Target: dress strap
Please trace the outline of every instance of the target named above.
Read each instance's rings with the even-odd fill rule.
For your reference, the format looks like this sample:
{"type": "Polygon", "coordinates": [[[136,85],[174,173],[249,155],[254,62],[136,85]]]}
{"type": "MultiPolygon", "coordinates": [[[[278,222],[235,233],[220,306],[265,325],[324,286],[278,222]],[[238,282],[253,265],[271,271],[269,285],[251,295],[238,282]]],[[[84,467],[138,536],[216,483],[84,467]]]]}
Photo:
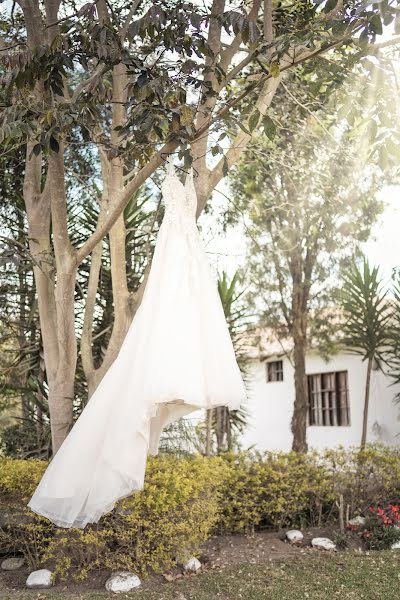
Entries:
{"type": "Polygon", "coordinates": [[[176,174],[175,169],[173,162],[173,157],[171,154],[167,156],[166,163],[166,169],[167,175],[174,175],[176,174]]]}
{"type": "Polygon", "coordinates": [[[193,167],[190,167],[185,180],[185,184],[193,182],[193,175],[194,177],[193,171],[193,167]]]}

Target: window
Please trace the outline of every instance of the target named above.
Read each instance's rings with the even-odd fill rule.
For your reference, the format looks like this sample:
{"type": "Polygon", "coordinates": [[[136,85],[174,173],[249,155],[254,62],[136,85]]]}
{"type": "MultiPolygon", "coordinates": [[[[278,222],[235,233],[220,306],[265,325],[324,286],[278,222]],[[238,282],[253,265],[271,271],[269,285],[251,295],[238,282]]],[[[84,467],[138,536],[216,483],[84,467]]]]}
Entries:
{"type": "Polygon", "coordinates": [[[347,371],[336,372],[308,375],[308,401],[309,409],[308,413],[309,425],[328,426],[346,426],[350,425],[348,389],[347,380],[347,371]]]}
{"type": "Polygon", "coordinates": [[[266,363],[266,368],[267,382],[283,381],[283,361],[272,361],[266,363]]]}

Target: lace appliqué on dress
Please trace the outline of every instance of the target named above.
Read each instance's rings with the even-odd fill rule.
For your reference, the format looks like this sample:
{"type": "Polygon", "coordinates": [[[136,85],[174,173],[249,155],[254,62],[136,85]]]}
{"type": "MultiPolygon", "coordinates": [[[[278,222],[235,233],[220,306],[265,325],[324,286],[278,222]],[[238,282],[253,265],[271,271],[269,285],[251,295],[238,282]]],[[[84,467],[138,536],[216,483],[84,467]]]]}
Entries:
{"type": "Polygon", "coordinates": [[[193,169],[191,168],[183,185],[176,173],[171,156],[167,161],[167,174],[162,184],[162,193],[165,206],[165,213],[163,221],[166,225],[174,224],[184,228],[185,232],[190,238],[194,240],[198,238],[198,231],[196,223],[197,198],[194,186],[193,175],[193,169]]]}

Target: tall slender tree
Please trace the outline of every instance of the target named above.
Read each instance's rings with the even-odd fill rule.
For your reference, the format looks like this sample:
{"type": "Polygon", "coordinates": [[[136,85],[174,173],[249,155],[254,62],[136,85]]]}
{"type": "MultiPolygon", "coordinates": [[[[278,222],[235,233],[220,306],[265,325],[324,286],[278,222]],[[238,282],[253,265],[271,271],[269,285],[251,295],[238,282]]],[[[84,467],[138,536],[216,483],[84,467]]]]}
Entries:
{"type": "Polygon", "coordinates": [[[334,304],[340,265],[354,253],[359,242],[367,239],[371,228],[383,206],[375,197],[382,175],[380,169],[368,168],[368,177],[364,168],[357,162],[351,142],[345,138],[338,145],[327,135],[323,124],[306,120],[306,127],[295,134],[289,133],[273,146],[262,137],[245,155],[232,179],[233,207],[229,218],[237,219],[239,214],[244,214],[249,243],[247,271],[253,303],[261,314],[263,324],[272,329],[278,338],[290,338],[294,345],[290,357],[294,365],[295,397],[292,421],[293,449],[300,452],[307,451],[307,420],[308,400],[305,356],[311,341],[319,343],[329,337],[329,323],[333,321],[336,311],[334,304]]]}
{"type": "Polygon", "coordinates": [[[385,362],[385,355],[390,341],[389,328],[391,317],[391,311],[388,305],[387,291],[383,284],[378,267],[371,267],[365,256],[361,263],[353,262],[345,272],[343,276],[343,285],[341,296],[345,319],[343,330],[343,343],[353,352],[361,355],[367,363],[366,373],[364,407],[360,448],[364,449],[367,442],[368,430],[368,418],[371,376],[373,368],[382,369],[385,362]]]}

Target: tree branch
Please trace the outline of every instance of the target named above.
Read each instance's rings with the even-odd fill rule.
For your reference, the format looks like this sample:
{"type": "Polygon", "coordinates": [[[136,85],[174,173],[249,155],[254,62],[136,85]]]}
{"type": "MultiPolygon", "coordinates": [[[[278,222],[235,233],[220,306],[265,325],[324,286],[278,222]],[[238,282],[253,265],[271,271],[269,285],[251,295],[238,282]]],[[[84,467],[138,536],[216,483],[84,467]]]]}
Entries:
{"type": "Polygon", "coordinates": [[[71,104],[74,104],[77,100],[81,92],[85,90],[92,82],[96,80],[96,78],[100,78],[107,70],[107,66],[103,64],[102,65],[98,65],[94,72],[88,78],[84,80],[78,85],[74,91],[70,101],[71,104]]]}
{"type": "Polygon", "coordinates": [[[92,349],[93,338],[92,336],[93,318],[96,300],[103,250],[102,243],[98,243],[91,253],[91,259],[88,284],[83,323],[81,341],[81,351],[82,365],[89,384],[94,371],[94,365],[92,349]]]}
{"type": "Polygon", "coordinates": [[[119,35],[120,35],[121,40],[124,40],[126,36],[129,26],[133,16],[134,16],[138,9],[141,3],[141,0],[135,0],[132,4],[132,5],[123,25],[120,29],[119,35]]]}
{"type": "MultiPolygon", "coordinates": [[[[78,264],[88,255],[99,241],[106,235],[128,203],[132,196],[155,171],[163,162],[163,156],[172,153],[179,145],[179,141],[170,141],[165,144],[162,149],[154,154],[149,161],[124,188],[113,205],[103,224],[98,226],[96,230],[77,252],[78,264]]],[[[280,77],[273,78],[271,74],[265,74],[256,82],[252,82],[244,91],[218,111],[211,121],[206,121],[198,128],[192,140],[194,142],[206,133],[211,125],[217,121],[249,95],[252,91],[272,80],[271,87],[264,88],[258,102],[259,105],[265,104],[266,111],[279,84],[280,77]]],[[[281,74],[290,68],[315,57],[339,45],[349,39],[348,35],[311,52],[302,51],[297,57],[286,57],[284,64],[280,67],[281,74]]],[[[221,159],[213,171],[207,187],[207,195],[202,197],[201,203],[199,203],[198,214],[202,211],[212,190],[223,177],[223,171],[224,159],[221,159]]],[[[243,149],[243,143],[247,143],[249,139],[239,134],[233,146],[228,165],[230,160],[232,165],[243,149]]]]}
{"type": "MultiPolygon", "coordinates": [[[[235,36],[235,37],[231,44],[225,48],[225,50],[221,53],[220,58],[219,65],[225,73],[231,63],[233,58],[240,49],[240,45],[242,41],[242,37],[240,33],[235,36]]],[[[249,21],[256,21],[261,4],[261,0],[254,0],[253,4],[248,16],[249,21]]]]}
{"type": "Polygon", "coordinates": [[[113,203],[113,205],[107,212],[106,217],[103,223],[98,223],[96,230],[81,247],[77,252],[77,258],[78,264],[84,260],[91,252],[93,249],[107,234],[129,202],[133,195],[146,181],[164,161],[164,155],[166,156],[173,152],[179,145],[179,141],[172,141],[165,144],[159,151],[152,155],[148,163],[138,171],[136,175],[124,188],[113,203]]]}
{"type": "MultiPolygon", "coordinates": [[[[225,0],[213,0],[211,10],[208,37],[208,46],[212,52],[212,56],[206,55],[204,69],[204,86],[201,87],[199,106],[196,119],[196,129],[203,127],[210,119],[215,108],[217,97],[218,81],[215,70],[218,63],[218,58],[221,48],[221,37],[222,25],[219,17],[223,13],[225,5],[225,0]]],[[[194,165],[199,175],[195,183],[197,195],[201,196],[206,188],[208,175],[208,170],[206,160],[206,155],[208,140],[208,133],[207,135],[196,137],[192,144],[192,152],[194,159],[194,165]]],[[[206,126],[205,132],[209,130],[206,126]]]]}
{"type": "Polygon", "coordinates": [[[272,0],[264,0],[264,38],[267,43],[272,43],[273,39],[273,25],[272,4],[272,0]]]}

